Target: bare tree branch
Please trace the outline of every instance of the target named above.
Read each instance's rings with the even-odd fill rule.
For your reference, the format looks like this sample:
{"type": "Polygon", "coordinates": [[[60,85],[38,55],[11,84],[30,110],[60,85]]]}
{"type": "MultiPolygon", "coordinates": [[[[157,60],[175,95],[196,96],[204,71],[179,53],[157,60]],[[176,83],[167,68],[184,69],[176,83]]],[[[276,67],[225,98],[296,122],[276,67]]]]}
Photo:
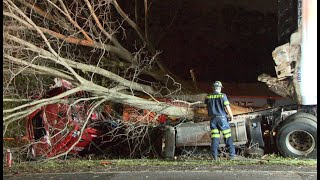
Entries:
{"type": "Polygon", "coordinates": [[[99,123],[109,122],[116,118],[120,125],[104,134],[109,142],[120,138],[122,143],[127,143],[132,156],[138,152],[142,154],[153,151],[152,147],[144,148],[143,144],[150,143],[149,131],[160,122],[158,122],[161,115],[167,115],[181,118],[192,119],[196,116],[195,103],[185,101],[181,99],[175,99],[174,103],[162,102],[157,97],[172,97],[182,90],[181,85],[166,71],[166,67],[161,64],[159,56],[161,51],[155,49],[149,38],[149,7],[151,3],[146,0],[138,6],[138,0],[135,8],[131,10],[121,6],[114,0],[103,1],[91,0],[78,1],[50,0],[42,1],[30,0],[26,1],[18,0],[3,0],[4,30],[3,68],[4,74],[4,101],[7,106],[3,109],[4,121],[3,119],[4,130],[3,135],[7,135],[10,130],[10,126],[20,121],[27,120],[28,124],[27,131],[32,131],[35,121],[42,121],[46,132],[42,139],[31,139],[29,144],[23,148],[24,150],[36,147],[41,147],[42,140],[57,139],[46,149],[41,149],[43,155],[52,159],[68,154],[75,147],[85,129],[94,124],[91,114],[95,112],[105,115],[105,106],[118,105],[123,107],[130,106],[134,107],[137,114],[141,115],[141,119],[126,121],[121,110],[113,110],[114,114],[103,119],[99,119],[99,123]],[[79,133],[75,143],[67,149],[65,145],[59,144],[73,132],[79,133]],[[57,127],[51,123],[60,118],[61,127],[57,127]],[[135,10],[135,22],[128,17],[135,10]],[[137,14],[144,14],[144,19],[139,20],[137,14]],[[80,129],[71,129],[76,127],[75,121],[79,122],[80,129]],[[144,75],[151,75],[155,80],[145,78],[144,75]],[[53,78],[56,84],[52,87],[53,78]],[[59,82],[56,78],[62,78],[59,82]],[[82,116],[76,116],[78,112],[82,116]]]}
{"type": "Polygon", "coordinates": [[[133,29],[135,29],[139,36],[142,40],[146,41],[146,40],[143,35],[142,30],[138,27],[136,23],[133,22],[129,17],[121,8],[118,4],[116,0],[114,0],[112,1],[119,14],[126,20],[133,29]]]}

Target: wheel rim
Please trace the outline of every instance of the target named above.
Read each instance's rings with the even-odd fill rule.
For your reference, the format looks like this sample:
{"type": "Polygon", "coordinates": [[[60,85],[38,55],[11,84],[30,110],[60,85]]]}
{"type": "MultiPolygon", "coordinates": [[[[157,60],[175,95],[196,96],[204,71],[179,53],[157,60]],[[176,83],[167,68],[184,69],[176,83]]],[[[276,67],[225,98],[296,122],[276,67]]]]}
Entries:
{"type": "Polygon", "coordinates": [[[305,131],[299,130],[295,131],[294,131],[288,134],[286,138],[286,145],[291,152],[298,155],[306,155],[313,151],[315,147],[315,140],[313,136],[309,133],[305,131]]]}

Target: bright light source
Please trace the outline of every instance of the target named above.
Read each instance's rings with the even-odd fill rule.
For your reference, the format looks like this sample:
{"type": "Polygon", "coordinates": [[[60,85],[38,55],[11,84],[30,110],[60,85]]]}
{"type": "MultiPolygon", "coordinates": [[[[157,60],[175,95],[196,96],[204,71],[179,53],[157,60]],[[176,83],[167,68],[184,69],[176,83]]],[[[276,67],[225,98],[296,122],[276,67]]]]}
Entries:
{"type": "Polygon", "coordinates": [[[317,104],[317,0],[306,0],[302,2],[302,33],[301,70],[301,85],[302,105],[313,105],[317,104]]]}

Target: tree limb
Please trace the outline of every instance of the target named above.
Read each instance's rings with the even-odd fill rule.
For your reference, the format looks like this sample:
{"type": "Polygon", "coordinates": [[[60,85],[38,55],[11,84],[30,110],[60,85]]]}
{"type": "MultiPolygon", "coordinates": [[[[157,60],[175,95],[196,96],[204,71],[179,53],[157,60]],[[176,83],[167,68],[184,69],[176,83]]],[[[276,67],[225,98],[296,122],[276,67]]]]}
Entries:
{"type": "Polygon", "coordinates": [[[116,0],[113,0],[112,2],[114,6],[118,12],[122,17],[122,18],[126,20],[133,29],[135,29],[135,30],[141,39],[142,40],[146,42],[146,40],[143,35],[142,31],[137,25],[137,24],[132,21],[128,16],[121,8],[118,4],[116,0]]]}
{"type": "Polygon", "coordinates": [[[18,64],[24,65],[40,71],[45,73],[49,75],[53,75],[55,77],[59,77],[63,79],[69,80],[70,81],[74,81],[74,78],[60,71],[50,68],[33,64],[28,62],[21,59],[16,58],[7,54],[4,54],[3,57],[9,59],[10,61],[15,63],[18,64]]]}

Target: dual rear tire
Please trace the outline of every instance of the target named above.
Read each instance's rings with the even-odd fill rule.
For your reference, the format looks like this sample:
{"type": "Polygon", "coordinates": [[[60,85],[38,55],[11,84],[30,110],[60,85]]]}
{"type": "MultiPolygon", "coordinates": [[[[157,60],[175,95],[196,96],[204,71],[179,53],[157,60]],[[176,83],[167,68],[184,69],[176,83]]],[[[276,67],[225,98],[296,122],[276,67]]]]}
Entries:
{"type": "Polygon", "coordinates": [[[277,132],[276,141],[277,147],[281,155],[285,157],[306,158],[317,158],[317,117],[310,114],[304,113],[296,113],[288,118],[279,128],[277,132]]]}

